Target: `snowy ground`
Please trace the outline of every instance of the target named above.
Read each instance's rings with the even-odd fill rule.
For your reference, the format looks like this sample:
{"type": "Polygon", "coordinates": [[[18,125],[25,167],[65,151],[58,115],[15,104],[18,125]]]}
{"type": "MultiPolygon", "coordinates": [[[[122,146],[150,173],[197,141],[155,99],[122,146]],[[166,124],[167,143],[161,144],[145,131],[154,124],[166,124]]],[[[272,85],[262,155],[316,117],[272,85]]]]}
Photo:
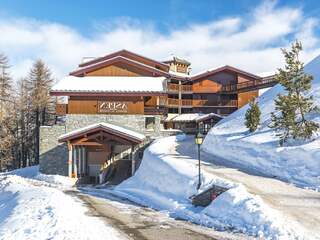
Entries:
{"type": "MultiPolygon", "coordinates": [[[[298,231],[304,231],[306,236],[308,236],[312,239],[320,239],[320,217],[319,213],[320,209],[320,193],[312,190],[303,189],[282,181],[275,178],[266,177],[266,175],[257,175],[256,171],[247,167],[243,168],[243,167],[202,152],[201,154],[202,160],[202,169],[217,176],[236,182],[241,182],[247,189],[251,193],[260,196],[264,202],[274,209],[280,211],[287,222],[297,222],[301,229],[298,231]]],[[[190,137],[176,147],[176,151],[196,164],[195,159],[197,155],[193,137],[190,137]]]]}
{"type": "MultiPolygon", "coordinates": [[[[283,147],[279,147],[278,140],[274,131],[268,127],[271,121],[270,113],[274,111],[274,100],[279,93],[285,93],[280,85],[276,85],[257,99],[262,113],[261,118],[261,123],[256,132],[250,134],[244,123],[244,116],[248,106],[243,107],[218,123],[208,134],[203,145],[203,150],[225,160],[227,162],[231,162],[240,166],[252,169],[258,172],[271,176],[276,176],[284,180],[295,184],[299,186],[316,189],[320,189],[320,133],[315,134],[314,138],[310,141],[306,142],[291,142],[283,147]]],[[[313,85],[311,93],[314,96],[315,104],[320,107],[320,56],[305,66],[305,71],[314,77],[313,85]]],[[[320,113],[316,113],[306,116],[314,121],[320,123],[320,113]]]]}
{"type": "Polygon", "coordinates": [[[101,239],[107,236],[109,240],[124,239],[119,232],[108,226],[98,218],[86,216],[87,208],[80,202],[65,194],[62,190],[70,187],[73,183],[71,179],[59,176],[49,176],[38,174],[38,167],[33,167],[6,174],[0,174],[0,239],[5,240],[52,239],[101,239]]]}
{"type": "Polygon", "coordinates": [[[204,183],[200,191],[205,189],[214,184],[230,188],[231,189],[221,195],[206,208],[192,206],[189,197],[197,193],[196,189],[197,181],[197,170],[194,159],[177,151],[179,145],[186,141],[182,138],[169,137],[156,140],[145,152],[143,160],[140,167],[134,176],[121,184],[114,189],[113,193],[144,205],[160,210],[168,211],[172,216],[181,218],[216,229],[238,231],[251,235],[267,239],[304,239],[305,235],[305,231],[295,222],[283,215],[282,212],[275,210],[263,201],[259,196],[249,193],[244,185],[235,183],[207,172],[203,172],[202,179],[204,183]]]}
{"type": "Polygon", "coordinates": [[[217,231],[185,221],[176,220],[170,217],[166,211],[157,211],[141,206],[112,194],[112,190],[99,186],[89,186],[78,188],[73,187],[74,181],[67,177],[38,174],[38,167],[29,167],[0,175],[0,240],[13,239],[17,240],[50,239],[88,239],[92,240],[101,239],[161,240],[165,239],[176,240],[205,240],[209,239],[216,240],[249,240],[248,236],[242,234],[217,231]]]}

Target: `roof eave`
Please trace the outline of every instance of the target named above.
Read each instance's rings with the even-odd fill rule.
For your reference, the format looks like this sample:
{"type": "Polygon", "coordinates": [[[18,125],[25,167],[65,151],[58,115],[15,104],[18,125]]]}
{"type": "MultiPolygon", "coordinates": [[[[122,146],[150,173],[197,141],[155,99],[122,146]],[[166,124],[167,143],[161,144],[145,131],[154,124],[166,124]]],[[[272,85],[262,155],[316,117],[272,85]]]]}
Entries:
{"type": "Polygon", "coordinates": [[[113,129],[109,128],[106,127],[101,125],[96,125],[98,126],[86,130],[80,131],[74,134],[60,138],[58,138],[58,142],[60,143],[67,142],[80,137],[83,135],[93,133],[97,131],[104,131],[110,134],[116,135],[119,137],[132,142],[138,144],[144,141],[146,137],[145,136],[142,138],[138,138],[131,135],[127,134],[123,132],[117,131],[113,129]]]}
{"type": "Polygon", "coordinates": [[[210,71],[209,71],[196,75],[192,76],[190,79],[193,81],[197,80],[204,77],[209,76],[209,75],[218,73],[226,70],[247,76],[248,76],[255,79],[262,79],[262,78],[258,76],[253,74],[236,68],[228,65],[226,65],[210,71]]]}
{"type": "Polygon", "coordinates": [[[51,96],[125,96],[123,95],[132,96],[142,96],[140,95],[147,96],[155,96],[153,95],[161,96],[165,96],[168,94],[164,91],[137,91],[133,92],[125,91],[78,91],[58,90],[51,90],[50,93],[51,96]]]}
{"type": "Polygon", "coordinates": [[[170,74],[161,70],[155,68],[130,59],[126,58],[122,56],[116,56],[116,57],[99,62],[95,63],[95,64],[84,67],[81,69],[76,70],[69,73],[69,75],[74,76],[83,76],[87,73],[98,69],[105,66],[112,65],[113,63],[120,62],[122,61],[132,65],[138,68],[143,69],[150,72],[151,73],[156,73],[160,75],[161,76],[170,77],[170,74]]]}
{"type": "Polygon", "coordinates": [[[170,67],[166,64],[155,60],[141,55],[135,53],[125,49],[123,49],[116,52],[106,55],[102,57],[99,57],[85,63],[83,63],[79,64],[79,67],[83,67],[97,63],[104,60],[112,57],[113,56],[119,55],[124,52],[130,54],[134,56],[140,57],[152,62],[153,62],[166,68],[168,68],[170,67]]]}

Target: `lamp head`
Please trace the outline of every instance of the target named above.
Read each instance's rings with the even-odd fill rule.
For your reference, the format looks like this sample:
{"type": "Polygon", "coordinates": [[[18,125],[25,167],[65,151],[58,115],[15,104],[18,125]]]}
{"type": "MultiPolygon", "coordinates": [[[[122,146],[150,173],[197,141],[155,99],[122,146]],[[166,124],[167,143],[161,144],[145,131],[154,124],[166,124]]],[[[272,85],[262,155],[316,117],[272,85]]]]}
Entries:
{"type": "Polygon", "coordinates": [[[203,143],[204,136],[199,132],[198,132],[195,137],[195,144],[200,145],[203,143]]]}

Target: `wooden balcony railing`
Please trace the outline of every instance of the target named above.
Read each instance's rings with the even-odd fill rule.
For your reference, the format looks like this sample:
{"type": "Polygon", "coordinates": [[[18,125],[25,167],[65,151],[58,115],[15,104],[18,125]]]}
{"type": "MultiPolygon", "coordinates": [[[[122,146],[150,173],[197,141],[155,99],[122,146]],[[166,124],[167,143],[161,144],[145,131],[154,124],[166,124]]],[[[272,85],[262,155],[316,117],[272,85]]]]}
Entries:
{"type": "Polygon", "coordinates": [[[185,92],[192,92],[192,85],[182,85],[170,83],[168,83],[167,86],[168,92],[180,92],[178,91],[185,92]]]}
{"type": "Polygon", "coordinates": [[[248,81],[236,84],[222,85],[220,91],[223,92],[235,92],[243,90],[247,90],[247,91],[260,89],[261,88],[271,87],[278,83],[277,82],[274,76],[269,76],[271,77],[262,78],[264,79],[258,80],[248,81]]]}
{"type": "Polygon", "coordinates": [[[195,107],[210,106],[214,107],[215,106],[235,107],[239,106],[237,100],[222,100],[218,101],[206,100],[199,100],[195,99],[194,101],[193,99],[193,106],[195,107]]]}
{"type": "Polygon", "coordinates": [[[213,107],[218,106],[233,107],[237,107],[238,105],[238,104],[237,100],[227,100],[213,101],[209,100],[185,99],[180,99],[182,100],[176,99],[168,98],[168,106],[180,106],[185,107],[189,106],[198,107],[206,107],[204,106],[213,107]]]}
{"type": "Polygon", "coordinates": [[[191,108],[192,104],[192,99],[183,99],[179,100],[179,99],[168,98],[168,106],[190,106],[191,108]]]}

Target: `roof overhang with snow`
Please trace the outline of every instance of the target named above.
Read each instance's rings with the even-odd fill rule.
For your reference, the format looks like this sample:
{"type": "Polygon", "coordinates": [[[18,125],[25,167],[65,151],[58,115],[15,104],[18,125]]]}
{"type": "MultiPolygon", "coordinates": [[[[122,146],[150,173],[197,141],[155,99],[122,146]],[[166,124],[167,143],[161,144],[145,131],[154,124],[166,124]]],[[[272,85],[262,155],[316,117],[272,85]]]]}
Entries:
{"type": "Polygon", "coordinates": [[[119,51],[103,56],[104,57],[99,57],[87,62],[80,64],[79,65],[80,68],[89,66],[90,65],[96,64],[115,57],[117,56],[121,56],[135,61],[143,62],[147,65],[151,66],[155,68],[159,68],[164,71],[169,71],[169,65],[149,58],[132,52],[125,49],[119,51]]]}
{"type": "Polygon", "coordinates": [[[103,133],[121,141],[123,140],[125,142],[133,144],[138,144],[142,142],[146,138],[143,134],[118,126],[108,123],[96,123],[98,124],[93,124],[86,127],[80,128],[78,129],[62,135],[58,137],[58,142],[66,142],[83,137],[86,137],[93,134],[98,133],[103,133]]]}
{"type": "Polygon", "coordinates": [[[239,69],[231,66],[226,65],[226,66],[221,67],[211,70],[206,71],[198,74],[192,75],[190,79],[193,81],[195,81],[202,78],[213,75],[214,74],[224,71],[227,71],[237,73],[246,76],[250,78],[257,79],[257,80],[262,79],[262,78],[256,75],[239,69]]]}
{"type": "Polygon", "coordinates": [[[143,63],[139,61],[130,59],[122,56],[115,56],[115,57],[102,60],[98,62],[93,63],[90,65],[86,65],[77,69],[69,74],[69,75],[78,76],[82,76],[86,75],[86,74],[104,67],[112,65],[119,62],[127,64],[146,71],[154,75],[155,76],[163,76],[170,77],[170,74],[166,71],[164,71],[143,63]]]}
{"type": "Polygon", "coordinates": [[[211,119],[221,120],[224,117],[220,115],[213,113],[206,114],[200,113],[185,113],[187,114],[174,115],[168,116],[165,120],[165,122],[195,122],[197,123],[205,121],[211,119]]]}
{"type": "Polygon", "coordinates": [[[67,76],[54,85],[50,92],[51,96],[104,96],[108,95],[109,96],[113,95],[117,96],[124,95],[135,95],[139,96],[160,95],[166,95],[165,86],[165,77],[97,77],[89,76],[85,77],[67,76]]]}

